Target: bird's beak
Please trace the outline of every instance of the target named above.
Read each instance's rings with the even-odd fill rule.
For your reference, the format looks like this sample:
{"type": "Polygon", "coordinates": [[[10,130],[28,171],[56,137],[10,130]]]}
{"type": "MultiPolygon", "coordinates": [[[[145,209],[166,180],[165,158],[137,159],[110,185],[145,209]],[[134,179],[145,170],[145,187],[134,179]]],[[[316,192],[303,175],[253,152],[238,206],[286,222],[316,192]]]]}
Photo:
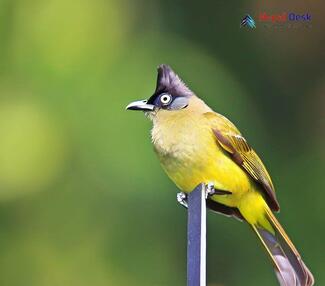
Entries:
{"type": "Polygon", "coordinates": [[[153,111],[155,107],[154,105],[150,104],[147,103],[147,100],[139,100],[141,101],[137,101],[131,102],[128,106],[127,104],[126,110],[136,110],[149,111],[153,111]]]}

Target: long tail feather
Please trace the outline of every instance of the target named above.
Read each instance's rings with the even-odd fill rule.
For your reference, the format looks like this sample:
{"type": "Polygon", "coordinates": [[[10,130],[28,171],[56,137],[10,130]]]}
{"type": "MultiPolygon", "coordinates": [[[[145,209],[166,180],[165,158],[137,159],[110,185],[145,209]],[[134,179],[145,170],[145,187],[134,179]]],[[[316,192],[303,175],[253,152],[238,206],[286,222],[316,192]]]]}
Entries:
{"type": "Polygon", "coordinates": [[[252,225],[252,227],[266,249],[272,260],[274,265],[275,272],[281,286],[311,286],[314,284],[314,280],[313,276],[302,260],[300,255],[282,227],[273,214],[271,210],[267,209],[266,212],[268,220],[274,229],[276,234],[274,234],[258,226],[252,225]]]}

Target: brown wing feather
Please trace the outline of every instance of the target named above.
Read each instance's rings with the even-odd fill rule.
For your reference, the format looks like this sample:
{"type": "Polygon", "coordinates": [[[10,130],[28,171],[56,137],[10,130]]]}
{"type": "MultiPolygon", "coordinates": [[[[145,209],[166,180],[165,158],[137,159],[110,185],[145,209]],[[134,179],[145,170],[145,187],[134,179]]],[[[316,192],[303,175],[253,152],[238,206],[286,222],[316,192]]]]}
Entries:
{"type": "Polygon", "coordinates": [[[280,209],[279,204],[276,198],[274,187],[270,177],[264,165],[261,160],[255,152],[249,145],[244,137],[240,133],[236,127],[228,119],[221,115],[213,112],[205,113],[206,118],[210,121],[212,130],[215,135],[217,140],[224,150],[231,154],[234,161],[239,165],[257,182],[262,186],[265,192],[267,202],[272,210],[277,211],[280,209]]]}

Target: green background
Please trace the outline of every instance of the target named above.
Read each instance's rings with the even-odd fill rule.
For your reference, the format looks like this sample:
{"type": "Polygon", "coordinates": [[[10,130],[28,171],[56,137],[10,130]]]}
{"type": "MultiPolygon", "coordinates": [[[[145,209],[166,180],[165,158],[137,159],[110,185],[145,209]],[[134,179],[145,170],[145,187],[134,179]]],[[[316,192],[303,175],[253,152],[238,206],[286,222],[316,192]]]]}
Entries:
{"type": "MultiPolygon", "coordinates": [[[[0,0],[0,285],[8,286],[105,285],[186,285],[186,211],[176,203],[176,188],[163,172],[153,151],[149,138],[150,122],[140,113],[124,111],[130,101],[150,97],[155,87],[157,64],[169,63],[191,88],[215,110],[225,115],[235,123],[263,159],[273,179],[282,209],[279,218],[315,276],[318,285],[325,285],[324,212],[325,189],[324,176],[324,98],[325,86],[324,57],[324,2],[314,1],[307,4],[303,1],[265,3],[261,1],[196,1],[164,0],[160,1],[104,0],[0,0]],[[281,27],[265,27],[258,20],[258,12],[270,13],[289,11],[312,14],[311,26],[281,27]],[[248,13],[256,20],[256,30],[239,27],[240,19],[248,13]]],[[[271,264],[254,235],[245,224],[232,219],[208,213],[208,241],[207,274],[209,286],[277,285],[271,264]]]]}

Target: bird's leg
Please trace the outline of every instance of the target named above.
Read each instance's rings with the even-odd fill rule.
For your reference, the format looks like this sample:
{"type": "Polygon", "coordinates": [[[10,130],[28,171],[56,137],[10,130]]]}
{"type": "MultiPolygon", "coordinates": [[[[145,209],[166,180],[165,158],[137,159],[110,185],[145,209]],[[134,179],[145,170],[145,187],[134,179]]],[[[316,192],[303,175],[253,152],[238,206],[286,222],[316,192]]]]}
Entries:
{"type": "MultiPolygon", "coordinates": [[[[211,183],[206,184],[206,199],[210,198],[215,195],[226,195],[233,194],[229,191],[216,189],[214,186],[214,184],[210,182],[211,183]]],[[[187,195],[187,194],[183,192],[179,192],[178,194],[177,192],[177,199],[178,203],[182,205],[183,207],[188,208],[187,195]]]]}
{"type": "Polygon", "coordinates": [[[187,198],[187,194],[183,192],[179,192],[178,194],[177,192],[177,199],[178,203],[182,205],[183,207],[188,208],[187,198]]]}
{"type": "Polygon", "coordinates": [[[210,182],[211,183],[206,184],[206,198],[209,198],[215,195],[227,195],[232,194],[232,192],[224,190],[215,189],[214,184],[210,182]]]}
{"type": "Polygon", "coordinates": [[[213,196],[215,193],[215,191],[214,184],[210,182],[210,184],[209,182],[206,186],[206,198],[213,196]]]}

